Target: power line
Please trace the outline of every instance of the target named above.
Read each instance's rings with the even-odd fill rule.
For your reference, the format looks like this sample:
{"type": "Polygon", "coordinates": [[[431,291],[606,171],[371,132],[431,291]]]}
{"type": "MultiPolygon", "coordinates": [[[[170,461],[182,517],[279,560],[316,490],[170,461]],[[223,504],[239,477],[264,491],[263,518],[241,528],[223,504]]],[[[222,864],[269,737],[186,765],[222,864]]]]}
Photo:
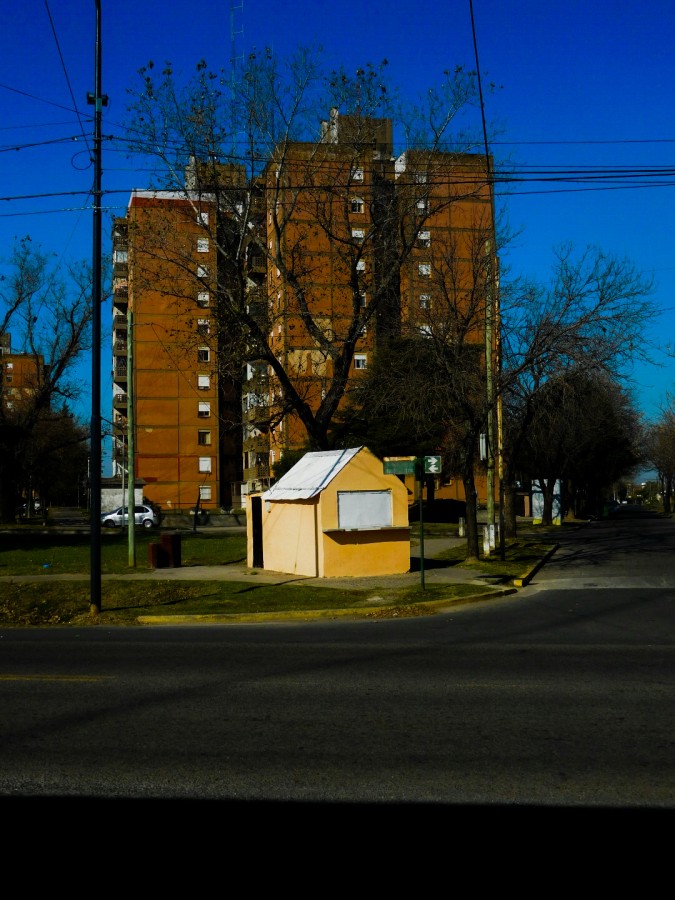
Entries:
{"type": "Polygon", "coordinates": [[[45,0],[45,6],[50,23],[52,32],[64,73],[72,102],[80,125],[81,132],[87,146],[88,151],[91,152],[89,145],[87,136],[84,130],[78,107],[74,96],[68,73],[59,43],[58,38],[49,7],[48,0],[45,0]]]}

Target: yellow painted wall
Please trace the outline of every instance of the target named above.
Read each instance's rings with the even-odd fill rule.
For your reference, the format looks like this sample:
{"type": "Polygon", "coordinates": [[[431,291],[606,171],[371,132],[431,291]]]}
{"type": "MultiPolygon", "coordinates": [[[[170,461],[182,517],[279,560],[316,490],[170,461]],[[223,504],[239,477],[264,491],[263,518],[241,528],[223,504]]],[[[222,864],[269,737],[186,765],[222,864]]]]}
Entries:
{"type": "MultiPolygon", "coordinates": [[[[263,560],[265,569],[314,577],[319,574],[317,555],[318,550],[315,536],[318,498],[311,500],[268,503],[262,501],[263,547],[263,560]]],[[[252,544],[249,513],[247,517],[247,529],[249,533],[248,548],[248,565],[252,566],[252,544]]]]}

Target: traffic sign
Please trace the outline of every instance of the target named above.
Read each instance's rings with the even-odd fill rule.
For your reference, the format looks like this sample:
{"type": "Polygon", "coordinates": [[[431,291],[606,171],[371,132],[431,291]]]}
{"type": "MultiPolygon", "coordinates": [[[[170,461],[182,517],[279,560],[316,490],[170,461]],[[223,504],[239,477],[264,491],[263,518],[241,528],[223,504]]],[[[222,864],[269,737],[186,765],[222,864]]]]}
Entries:
{"type": "Polygon", "coordinates": [[[384,474],[402,474],[415,475],[415,464],[416,460],[413,458],[408,459],[384,459],[384,474]]]}
{"type": "Polygon", "coordinates": [[[424,456],[424,471],[428,474],[441,474],[441,455],[424,456]]]}

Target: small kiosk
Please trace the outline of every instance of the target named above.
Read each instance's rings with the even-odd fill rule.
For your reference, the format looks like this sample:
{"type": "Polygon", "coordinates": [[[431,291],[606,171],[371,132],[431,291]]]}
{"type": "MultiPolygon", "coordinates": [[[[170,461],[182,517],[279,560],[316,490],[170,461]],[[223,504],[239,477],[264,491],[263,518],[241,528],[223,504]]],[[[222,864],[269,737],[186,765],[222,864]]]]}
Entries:
{"type": "Polygon", "coordinates": [[[249,567],[314,577],[365,576],[407,573],[410,569],[410,531],[408,519],[408,491],[397,475],[385,475],[382,461],[365,447],[329,451],[309,452],[275,484],[263,493],[250,495],[247,510],[247,563],[249,567]]]}

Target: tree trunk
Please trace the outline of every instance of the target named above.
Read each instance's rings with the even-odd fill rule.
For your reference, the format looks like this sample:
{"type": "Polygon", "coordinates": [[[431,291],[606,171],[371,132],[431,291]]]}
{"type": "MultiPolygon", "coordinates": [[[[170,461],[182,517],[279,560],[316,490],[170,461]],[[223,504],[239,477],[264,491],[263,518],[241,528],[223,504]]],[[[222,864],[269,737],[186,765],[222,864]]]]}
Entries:
{"type": "Polygon", "coordinates": [[[517,535],[516,506],[516,488],[513,480],[508,462],[504,459],[502,475],[502,497],[504,505],[503,516],[504,538],[514,539],[517,535]]]}
{"type": "Polygon", "coordinates": [[[463,482],[466,500],[466,526],[467,548],[467,559],[479,559],[479,545],[477,515],[477,493],[472,469],[470,473],[463,476],[463,482]]]}
{"type": "Polygon", "coordinates": [[[539,481],[542,492],[543,501],[542,520],[541,525],[553,525],[553,501],[556,479],[550,478],[548,479],[540,479],[539,481]]]}

